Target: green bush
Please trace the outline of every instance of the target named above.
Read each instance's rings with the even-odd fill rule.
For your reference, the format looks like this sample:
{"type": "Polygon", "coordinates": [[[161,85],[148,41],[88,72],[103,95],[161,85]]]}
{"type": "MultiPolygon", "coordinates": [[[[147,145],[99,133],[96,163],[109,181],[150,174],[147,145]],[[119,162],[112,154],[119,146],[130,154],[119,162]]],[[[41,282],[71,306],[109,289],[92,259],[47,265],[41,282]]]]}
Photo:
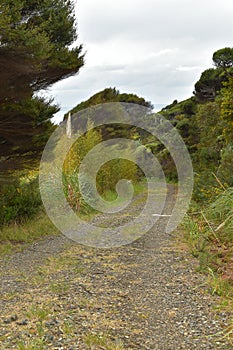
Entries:
{"type": "MultiPolygon", "coordinates": [[[[99,163],[99,154],[98,154],[86,163],[84,172],[80,182],[79,173],[80,167],[84,158],[92,149],[103,141],[101,133],[97,130],[92,128],[83,135],[79,137],[77,141],[73,144],[67,155],[63,164],[63,189],[68,202],[73,209],[81,212],[92,211],[91,205],[96,203],[97,199],[96,197],[95,184],[99,195],[104,197],[109,196],[109,192],[116,193],[116,185],[120,180],[125,179],[132,181],[135,184],[139,178],[139,171],[137,165],[133,162],[129,160],[121,158],[115,158],[104,163],[100,168],[94,181],[96,184],[91,181],[99,163]],[[85,201],[82,195],[82,191],[88,200],[89,206],[85,201]]],[[[64,140],[61,140],[57,147],[59,153],[59,147],[63,147],[64,140]]],[[[113,150],[117,156],[119,146],[115,146],[113,150]]],[[[93,127],[93,123],[89,122],[90,127],[93,127]]],[[[125,151],[130,154],[131,150],[129,149],[125,151]]]]}
{"type": "Polygon", "coordinates": [[[226,184],[229,186],[233,186],[233,175],[232,177],[233,171],[233,161],[232,163],[233,155],[233,149],[232,145],[229,144],[228,146],[223,149],[222,150],[221,155],[221,159],[220,164],[217,171],[217,175],[221,182],[226,184]]]}
{"type": "Polygon", "coordinates": [[[42,204],[39,191],[38,176],[34,174],[35,175],[28,174],[27,176],[21,177],[15,180],[10,184],[3,184],[0,189],[0,227],[9,223],[14,222],[21,223],[24,219],[32,217],[36,213],[38,212],[38,209],[42,204]]]}
{"type": "Polygon", "coordinates": [[[210,203],[206,204],[202,211],[190,211],[190,215],[184,220],[183,225],[185,233],[184,234],[185,238],[188,243],[193,254],[199,258],[200,266],[205,270],[210,269],[217,273],[220,276],[229,280],[229,282],[233,287],[232,268],[233,238],[233,187],[224,189],[222,187],[220,194],[215,196],[210,203]]]}
{"type": "Polygon", "coordinates": [[[233,241],[233,188],[231,187],[226,189],[217,197],[213,203],[211,203],[207,209],[207,213],[208,219],[212,221],[215,227],[216,232],[218,235],[220,241],[224,243],[232,245],[233,241]]]}
{"type": "Polygon", "coordinates": [[[123,179],[131,180],[134,184],[136,182],[138,178],[137,173],[138,175],[138,170],[137,166],[133,162],[126,159],[114,159],[104,164],[100,169],[97,176],[97,188],[100,194],[104,194],[108,191],[116,191],[116,186],[119,181],[123,179]]]}

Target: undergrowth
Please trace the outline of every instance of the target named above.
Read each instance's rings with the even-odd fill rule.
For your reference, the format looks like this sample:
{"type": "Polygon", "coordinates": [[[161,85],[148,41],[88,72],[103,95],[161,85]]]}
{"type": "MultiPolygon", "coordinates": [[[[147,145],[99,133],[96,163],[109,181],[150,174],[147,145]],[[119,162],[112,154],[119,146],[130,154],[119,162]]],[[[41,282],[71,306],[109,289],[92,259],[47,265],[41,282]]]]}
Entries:
{"type": "Polygon", "coordinates": [[[15,222],[0,228],[0,255],[3,255],[9,253],[13,250],[21,248],[23,244],[32,242],[37,239],[42,238],[48,235],[58,234],[58,230],[52,223],[44,211],[41,210],[40,212],[36,214],[33,218],[28,219],[23,222],[19,224],[15,222]]]}
{"type": "MultiPolygon", "coordinates": [[[[185,241],[186,240],[193,255],[199,259],[199,271],[206,273],[212,294],[217,294],[220,298],[220,303],[218,307],[232,312],[233,308],[233,187],[226,188],[222,187],[220,193],[213,200],[201,210],[197,211],[195,207],[192,207],[189,213],[186,217],[183,223],[185,241]]],[[[233,322],[232,320],[227,329],[223,331],[222,336],[226,338],[233,344],[233,322]]]]}
{"type": "Polygon", "coordinates": [[[18,224],[23,222],[27,219],[33,217],[40,209],[42,205],[39,189],[38,178],[38,171],[31,171],[26,174],[20,174],[12,179],[9,183],[2,183],[0,187],[0,228],[13,222],[18,224]]]}

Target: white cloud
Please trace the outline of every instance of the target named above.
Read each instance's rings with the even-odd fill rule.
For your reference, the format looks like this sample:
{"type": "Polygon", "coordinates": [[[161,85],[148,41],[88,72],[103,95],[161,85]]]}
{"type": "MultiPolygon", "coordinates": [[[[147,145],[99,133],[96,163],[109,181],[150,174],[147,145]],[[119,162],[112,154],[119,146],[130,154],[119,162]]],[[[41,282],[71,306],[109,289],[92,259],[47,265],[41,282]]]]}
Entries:
{"type": "Polygon", "coordinates": [[[196,70],[200,70],[201,67],[199,66],[179,66],[175,69],[178,71],[187,71],[185,72],[196,70]]]}
{"type": "Polygon", "coordinates": [[[61,118],[64,112],[106,87],[113,86],[123,92],[135,93],[148,99],[154,104],[167,104],[176,99],[180,100],[189,97],[192,93],[194,84],[204,69],[211,67],[213,52],[220,48],[233,45],[233,26],[232,22],[233,14],[232,0],[117,0],[77,0],[77,11],[79,42],[83,43],[86,51],[86,63],[78,75],[58,83],[53,86],[50,90],[62,107],[62,111],[57,115],[61,118]]]}

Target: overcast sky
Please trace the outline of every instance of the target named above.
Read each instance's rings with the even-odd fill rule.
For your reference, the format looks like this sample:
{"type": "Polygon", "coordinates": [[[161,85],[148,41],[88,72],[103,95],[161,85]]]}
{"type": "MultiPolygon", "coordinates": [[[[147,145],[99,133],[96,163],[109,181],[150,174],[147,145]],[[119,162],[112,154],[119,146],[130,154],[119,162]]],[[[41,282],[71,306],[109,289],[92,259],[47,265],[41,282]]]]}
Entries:
{"type": "Polygon", "coordinates": [[[61,110],[56,117],[57,122],[61,120],[65,112],[84,100],[107,87],[115,87],[122,92],[134,93],[152,102],[156,111],[163,105],[169,104],[175,99],[182,100],[192,96],[194,84],[199,78],[202,71],[212,66],[212,53],[218,49],[229,46],[233,48],[233,0],[78,0],[76,7],[79,37],[78,42],[83,44],[86,53],[84,66],[77,75],[57,83],[49,90],[49,94],[55,97],[55,101],[61,106],[61,110]]]}

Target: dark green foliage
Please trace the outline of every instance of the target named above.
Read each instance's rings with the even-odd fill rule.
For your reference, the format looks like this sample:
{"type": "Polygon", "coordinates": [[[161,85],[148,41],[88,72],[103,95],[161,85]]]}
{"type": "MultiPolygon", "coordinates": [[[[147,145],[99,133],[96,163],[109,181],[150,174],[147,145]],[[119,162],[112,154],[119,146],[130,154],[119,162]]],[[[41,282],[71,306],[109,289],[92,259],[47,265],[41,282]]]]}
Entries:
{"type": "Polygon", "coordinates": [[[213,62],[216,68],[211,68],[204,71],[201,75],[200,79],[195,85],[195,89],[194,93],[198,102],[214,101],[220,89],[224,86],[224,82],[228,81],[229,77],[233,75],[233,48],[223,48],[214,52],[213,57],[213,62]]]}
{"type": "Polygon", "coordinates": [[[172,102],[173,103],[166,106],[162,109],[162,111],[166,111],[166,110],[170,109],[176,105],[177,105],[178,101],[176,100],[175,100],[172,102]]]}
{"type": "Polygon", "coordinates": [[[195,173],[195,179],[194,198],[199,201],[211,200],[214,193],[213,189],[218,183],[222,183],[226,186],[232,186],[233,182],[232,177],[233,168],[232,164],[233,134],[233,80],[230,73],[232,65],[231,59],[232,49],[225,49],[219,50],[213,55],[214,62],[217,68],[208,69],[203,72],[200,79],[195,85],[196,92],[194,97],[176,104],[174,103],[164,108],[161,112],[164,116],[170,120],[180,133],[184,140],[188,148],[193,161],[193,165],[195,173]]]}
{"type": "Polygon", "coordinates": [[[229,68],[233,66],[233,48],[227,47],[214,52],[213,57],[213,61],[216,67],[218,68],[222,68],[224,69],[229,68]]]}
{"type": "Polygon", "coordinates": [[[184,114],[187,116],[191,116],[195,114],[196,110],[196,105],[194,99],[191,98],[187,100],[182,104],[182,109],[184,114]]]}
{"type": "MultiPolygon", "coordinates": [[[[153,107],[151,103],[145,100],[145,99],[134,94],[128,94],[124,93],[122,94],[115,88],[107,88],[94,95],[86,101],[82,102],[75,107],[68,113],[63,117],[66,119],[69,113],[74,114],[93,106],[106,103],[112,103],[116,102],[137,104],[149,109],[147,110],[151,112],[153,107]]],[[[100,126],[96,128],[98,132],[102,135],[102,139],[106,140],[119,137],[125,137],[134,138],[137,133],[138,135],[138,139],[140,134],[137,129],[129,125],[117,123],[100,126]]],[[[78,125],[78,128],[85,128],[88,121],[88,119],[85,112],[82,115],[80,114],[77,121],[78,125]]],[[[115,116],[117,111],[115,106],[108,106],[109,114],[115,116]]],[[[95,127],[95,119],[91,118],[91,119],[95,127]]]]}
{"type": "Polygon", "coordinates": [[[226,140],[226,142],[230,144],[232,147],[233,133],[233,77],[229,77],[229,79],[225,84],[224,82],[224,87],[221,91],[220,98],[221,120],[224,125],[223,135],[226,140]]]}
{"type": "Polygon", "coordinates": [[[197,110],[197,104],[194,97],[191,98],[178,103],[172,104],[164,108],[160,113],[170,121],[177,129],[181,135],[185,142],[190,152],[192,154],[199,140],[198,127],[195,118],[195,114],[197,110]]]}
{"type": "Polygon", "coordinates": [[[1,130],[0,139],[1,148],[0,155],[0,172],[5,172],[12,169],[16,169],[22,167],[28,167],[37,166],[40,155],[48,138],[54,129],[55,128],[50,121],[51,116],[58,111],[57,106],[53,105],[50,100],[47,101],[43,98],[34,97],[22,100],[11,104],[7,103],[3,103],[0,112],[0,117],[5,119],[3,125],[1,123],[0,132],[1,130]]]}
{"type": "Polygon", "coordinates": [[[63,0],[56,1],[52,0],[20,0],[16,1],[8,0],[0,0],[0,31],[1,35],[0,48],[0,142],[1,147],[0,154],[0,170],[15,169],[24,166],[24,159],[38,159],[42,148],[53,128],[50,120],[58,108],[42,98],[33,98],[33,93],[77,72],[83,64],[83,57],[81,53],[82,47],[78,46],[71,48],[69,47],[77,38],[73,5],[71,1],[63,0]]]}
{"type": "Polygon", "coordinates": [[[8,224],[12,222],[20,223],[24,220],[31,217],[36,213],[37,213],[42,204],[39,191],[38,177],[34,177],[31,180],[30,177],[16,178],[11,184],[5,184],[0,187],[0,226],[8,224]]]}
{"type": "Polygon", "coordinates": [[[104,103],[113,102],[118,102],[133,103],[141,105],[146,107],[152,110],[153,106],[150,102],[146,101],[145,99],[134,94],[120,93],[115,87],[113,88],[107,88],[102,91],[99,92],[87,100],[79,104],[71,110],[65,115],[65,119],[67,118],[69,113],[74,114],[82,110],[92,106],[104,103]]]}
{"type": "Polygon", "coordinates": [[[217,170],[217,176],[221,181],[224,184],[233,187],[233,149],[232,145],[228,144],[226,147],[221,150],[220,157],[220,162],[219,166],[217,170]]]}
{"type": "Polygon", "coordinates": [[[199,106],[196,115],[196,123],[198,127],[200,138],[198,145],[198,166],[199,170],[208,168],[211,169],[212,163],[215,168],[219,165],[220,157],[220,153],[223,146],[222,140],[221,136],[223,131],[223,126],[220,119],[220,108],[218,102],[210,102],[199,106]]]}
{"type": "Polygon", "coordinates": [[[223,86],[223,82],[227,80],[227,75],[223,70],[222,68],[216,68],[218,69],[211,68],[206,70],[201,74],[200,80],[195,84],[195,96],[198,101],[199,102],[212,101],[216,98],[217,94],[223,86]]]}
{"type": "MultiPolygon", "coordinates": [[[[54,0],[33,1],[25,0],[14,1],[8,0],[1,0],[0,5],[1,15],[0,19],[1,37],[1,43],[0,48],[2,57],[7,59],[4,65],[12,68],[5,73],[16,81],[20,76],[22,84],[21,89],[31,86],[34,92],[78,71],[83,64],[83,56],[80,55],[81,50],[80,46],[70,49],[69,46],[75,41],[77,37],[75,24],[74,9],[71,1],[63,0],[56,1],[54,0]]],[[[9,86],[4,93],[0,93],[1,97],[14,98],[18,98],[17,90],[9,86]]],[[[4,71],[3,67],[0,68],[4,71]]]]}
{"type": "Polygon", "coordinates": [[[231,263],[233,248],[233,188],[233,161],[232,127],[233,89],[233,80],[229,74],[228,79],[223,86],[214,100],[197,105],[197,111],[194,117],[199,137],[195,153],[191,154],[195,171],[195,182],[193,198],[198,206],[192,208],[190,217],[187,221],[186,232],[186,237],[190,245],[193,254],[200,259],[200,269],[211,274],[213,289],[213,293],[232,299],[233,294],[232,263],[231,263]],[[192,209],[195,213],[192,217],[192,209]]]}

